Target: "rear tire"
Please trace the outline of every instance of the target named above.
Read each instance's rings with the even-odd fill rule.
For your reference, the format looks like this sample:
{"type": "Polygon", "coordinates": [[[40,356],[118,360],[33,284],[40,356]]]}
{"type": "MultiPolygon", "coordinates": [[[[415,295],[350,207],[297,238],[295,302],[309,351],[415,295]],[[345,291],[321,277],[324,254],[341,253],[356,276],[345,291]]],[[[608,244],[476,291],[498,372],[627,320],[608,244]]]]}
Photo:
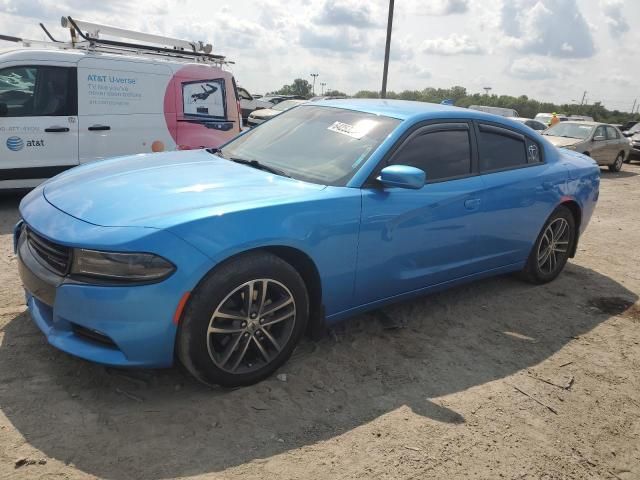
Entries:
{"type": "Polygon", "coordinates": [[[264,252],[244,254],[221,265],[205,278],[191,296],[180,324],[176,344],[178,359],[194,377],[205,384],[217,384],[228,387],[251,385],[269,376],[287,361],[306,329],[309,315],[309,304],[308,295],[303,279],[293,267],[277,256],[264,252]]]}
{"type": "Polygon", "coordinates": [[[572,213],[567,207],[560,205],[549,218],[543,227],[528,258],[527,263],[522,273],[524,278],[528,281],[535,284],[543,284],[552,281],[560,274],[567,262],[576,240],[575,220],[572,213]]]}
{"type": "Polygon", "coordinates": [[[621,171],[625,157],[623,152],[619,153],[615,160],[613,164],[609,165],[608,169],[612,172],[617,172],[621,171]]]}

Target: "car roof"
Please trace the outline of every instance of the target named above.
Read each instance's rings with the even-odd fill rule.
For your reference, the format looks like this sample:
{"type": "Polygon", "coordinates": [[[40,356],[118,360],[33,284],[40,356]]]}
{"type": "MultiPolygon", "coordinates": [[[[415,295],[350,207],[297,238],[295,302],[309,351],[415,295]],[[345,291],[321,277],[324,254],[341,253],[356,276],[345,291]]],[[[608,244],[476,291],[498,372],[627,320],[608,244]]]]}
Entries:
{"type": "Polygon", "coordinates": [[[521,122],[531,121],[535,121],[539,123],[543,123],[539,121],[534,119],[523,117],[509,117],[510,119],[521,122]]]}
{"type": "Polygon", "coordinates": [[[562,124],[575,124],[592,126],[607,125],[609,125],[605,123],[592,121],[571,120],[570,120],[568,121],[562,122],[562,124]]]}
{"type": "Polygon", "coordinates": [[[432,118],[458,118],[481,119],[492,121],[498,121],[505,118],[476,110],[431,103],[415,101],[380,99],[337,99],[333,100],[321,100],[313,103],[314,106],[322,106],[338,108],[356,111],[395,118],[401,120],[416,120],[432,118]]]}

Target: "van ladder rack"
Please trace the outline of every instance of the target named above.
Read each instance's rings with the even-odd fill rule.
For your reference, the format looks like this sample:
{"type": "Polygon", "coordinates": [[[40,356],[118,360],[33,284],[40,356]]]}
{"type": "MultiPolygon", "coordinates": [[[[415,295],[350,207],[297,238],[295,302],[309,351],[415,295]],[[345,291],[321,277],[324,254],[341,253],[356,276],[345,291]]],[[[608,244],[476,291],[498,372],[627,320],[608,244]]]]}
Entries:
{"type": "Polygon", "coordinates": [[[69,16],[62,18],[61,25],[71,30],[73,39],[75,32],[92,47],[100,46],[139,50],[156,53],[204,59],[220,63],[227,63],[224,56],[209,53],[212,48],[209,44],[205,45],[201,42],[197,43],[151,35],[122,29],[75,20],[69,16]],[[137,39],[156,43],[173,44],[173,49],[161,46],[141,44],[99,38],[98,33],[137,39]],[[92,33],[83,33],[81,26],[95,29],[92,33]]]}
{"type": "Polygon", "coordinates": [[[61,25],[70,30],[71,41],[67,42],[56,39],[42,23],[39,24],[50,41],[33,40],[7,35],[0,34],[0,41],[7,41],[21,44],[26,47],[36,46],[65,49],[77,49],[118,54],[154,55],[198,62],[209,62],[221,66],[227,64],[234,64],[234,62],[227,60],[225,56],[212,54],[212,45],[201,42],[193,42],[139,32],[82,21],[68,16],[61,19],[61,25]],[[99,38],[100,34],[136,40],[147,43],[142,44],[99,38]]]}

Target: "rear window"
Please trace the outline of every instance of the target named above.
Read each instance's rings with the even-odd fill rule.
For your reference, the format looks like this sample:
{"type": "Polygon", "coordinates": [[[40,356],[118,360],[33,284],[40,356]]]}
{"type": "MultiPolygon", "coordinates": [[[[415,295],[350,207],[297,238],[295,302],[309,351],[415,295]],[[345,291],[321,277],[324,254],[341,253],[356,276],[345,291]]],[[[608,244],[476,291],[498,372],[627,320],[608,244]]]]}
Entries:
{"type": "Polygon", "coordinates": [[[484,172],[511,168],[525,165],[528,163],[527,158],[527,151],[525,137],[521,135],[502,128],[485,125],[480,125],[478,142],[479,144],[479,161],[480,171],[484,172]]]}
{"type": "Polygon", "coordinates": [[[185,115],[203,117],[221,118],[226,119],[226,104],[225,83],[223,79],[212,79],[210,80],[200,80],[182,83],[183,109],[185,115]]]}

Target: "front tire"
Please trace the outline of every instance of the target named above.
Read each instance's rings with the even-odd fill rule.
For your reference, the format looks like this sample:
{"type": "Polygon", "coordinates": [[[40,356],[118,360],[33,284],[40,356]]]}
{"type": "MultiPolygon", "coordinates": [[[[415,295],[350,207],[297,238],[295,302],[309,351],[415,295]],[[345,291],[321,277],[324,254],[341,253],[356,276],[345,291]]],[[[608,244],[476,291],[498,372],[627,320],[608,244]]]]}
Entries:
{"type": "Polygon", "coordinates": [[[609,165],[608,169],[612,172],[619,172],[622,168],[622,166],[624,162],[624,157],[625,157],[623,153],[619,153],[615,160],[613,164],[609,165]]]}
{"type": "Polygon", "coordinates": [[[539,235],[530,254],[523,273],[526,280],[536,284],[543,284],[552,281],[560,274],[567,262],[576,238],[575,220],[570,210],[561,204],[553,213],[546,222],[539,235]]]}
{"type": "Polygon", "coordinates": [[[309,304],[308,295],[304,282],[299,274],[290,264],[270,253],[261,252],[242,255],[221,265],[205,278],[193,293],[182,318],[177,337],[177,354],[180,361],[195,378],[206,384],[217,384],[228,387],[249,385],[265,379],[287,361],[305,331],[309,315],[309,304]]]}

